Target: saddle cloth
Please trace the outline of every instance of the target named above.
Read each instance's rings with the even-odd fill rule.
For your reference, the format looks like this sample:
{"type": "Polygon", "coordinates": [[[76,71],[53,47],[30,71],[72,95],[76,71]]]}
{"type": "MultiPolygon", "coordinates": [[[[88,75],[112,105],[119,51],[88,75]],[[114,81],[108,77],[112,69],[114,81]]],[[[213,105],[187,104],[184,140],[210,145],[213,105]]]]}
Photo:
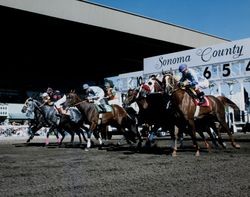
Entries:
{"type": "Polygon", "coordinates": [[[194,97],[194,102],[196,106],[208,107],[209,106],[209,102],[206,96],[205,97],[204,96],[205,102],[201,104],[200,103],[199,99],[195,98],[194,97]]]}

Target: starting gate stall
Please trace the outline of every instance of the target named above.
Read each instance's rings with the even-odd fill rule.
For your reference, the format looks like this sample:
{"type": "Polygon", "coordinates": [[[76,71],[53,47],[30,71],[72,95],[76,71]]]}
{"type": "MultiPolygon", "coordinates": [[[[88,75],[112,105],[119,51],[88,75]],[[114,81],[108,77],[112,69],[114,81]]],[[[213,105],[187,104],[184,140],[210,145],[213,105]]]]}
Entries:
{"type": "Polygon", "coordinates": [[[132,89],[138,87],[144,80],[143,71],[135,71],[137,72],[133,72],[121,74],[118,77],[118,90],[122,92],[126,92],[129,90],[127,89],[132,89]]]}
{"type": "Polygon", "coordinates": [[[239,40],[225,43],[211,46],[198,48],[179,52],[151,57],[144,59],[144,76],[147,76],[151,74],[158,74],[163,72],[161,71],[167,71],[172,70],[174,74],[179,75],[178,66],[184,63],[196,71],[200,77],[204,77],[210,81],[210,88],[204,90],[205,94],[220,95],[224,95],[236,103],[241,110],[241,114],[236,118],[231,109],[227,109],[227,121],[235,133],[245,124],[248,123],[250,110],[248,94],[250,90],[250,38],[239,40]]]}
{"type": "Polygon", "coordinates": [[[144,80],[143,71],[135,71],[137,72],[132,72],[121,74],[115,77],[113,77],[105,78],[112,81],[116,90],[119,95],[119,99],[121,104],[122,104],[125,95],[129,89],[132,89],[138,87],[140,83],[142,83],[144,80]]]}

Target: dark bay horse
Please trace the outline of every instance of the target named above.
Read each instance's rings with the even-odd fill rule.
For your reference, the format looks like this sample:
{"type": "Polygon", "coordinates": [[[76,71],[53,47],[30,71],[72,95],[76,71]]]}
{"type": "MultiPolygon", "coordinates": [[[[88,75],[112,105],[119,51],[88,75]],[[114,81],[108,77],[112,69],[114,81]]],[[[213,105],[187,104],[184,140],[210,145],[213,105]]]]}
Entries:
{"type": "Polygon", "coordinates": [[[82,140],[81,135],[82,135],[86,141],[83,131],[81,127],[82,123],[81,120],[79,123],[73,122],[69,119],[69,117],[64,116],[58,117],[55,109],[54,106],[45,105],[40,102],[37,100],[32,98],[28,98],[25,102],[23,107],[21,111],[24,113],[28,116],[29,116],[34,113],[34,119],[31,121],[29,129],[30,136],[27,142],[31,142],[30,141],[35,135],[35,133],[43,127],[49,127],[49,130],[47,134],[46,145],[49,143],[48,140],[49,135],[52,131],[56,131],[55,134],[58,140],[58,143],[61,144],[65,136],[65,131],[67,131],[71,136],[71,143],[73,143],[75,132],[79,137],[80,143],[82,143],[82,140]],[[62,137],[60,141],[59,138],[58,133],[60,133],[62,137]]]}
{"type": "Polygon", "coordinates": [[[131,89],[129,89],[123,102],[124,106],[130,106],[132,102],[133,103],[136,102],[139,107],[138,120],[138,124],[141,125],[147,125],[148,139],[147,137],[146,145],[150,145],[151,142],[153,137],[159,128],[162,128],[163,130],[167,130],[170,132],[171,136],[174,135],[175,127],[172,123],[174,120],[175,113],[171,110],[171,106],[168,105],[167,98],[161,93],[150,93],[149,88],[147,82],[146,84],[142,84],[139,88],[131,89]]]}
{"type": "MultiPolygon", "coordinates": [[[[63,106],[69,107],[76,106],[81,113],[83,117],[84,123],[90,125],[88,135],[88,142],[90,142],[91,134],[93,133],[97,140],[101,138],[100,133],[100,132],[104,132],[102,131],[107,128],[107,125],[111,125],[111,126],[115,127],[122,132],[125,138],[128,142],[131,141],[135,143],[136,142],[136,138],[137,136],[139,141],[138,146],[140,146],[141,142],[141,137],[139,132],[138,131],[135,119],[131,118],[125,110],[125,109],[120,106],[116,104],[111,104],[112,110],[113,111],[104,113],[99,113],[96,104],[87,101],[83,101],[75,92],[69,92],[71,93],[67,94],[66,101],[63,106]]],[[[88,148],[90,147],[90,143],[88,143],[88,148]]],[[[99,142],[101,142],[100,139],[99,142]]]]}
{"type": "Polygon", "coordinates": [[[180,116],[184,118],[191,132],[190,133],[191,137],[196,148],[196,155],[199,156],[199,147],[197,143],[196,137],[196,133],[197,129],[195,124],[195,120],[204,118],[208,118],[214,122],[218,122],[220,126],[219,131],[226,131],[230,139],[232,146],[236,148],[240,148],[240,146],[236,143],[228,126],[225,119],[225,106],[223,102],[214,96],[210,95],[206,96],[206,98],[209,104],[208,106],[196,106],[195,102],[188,92],[184,89],[178,86],[178,82],[171,73],[166,73],[163,79],[164,88],[166,93],[171,97],[171,102],[175,110],[179,112],[180,116]]]}

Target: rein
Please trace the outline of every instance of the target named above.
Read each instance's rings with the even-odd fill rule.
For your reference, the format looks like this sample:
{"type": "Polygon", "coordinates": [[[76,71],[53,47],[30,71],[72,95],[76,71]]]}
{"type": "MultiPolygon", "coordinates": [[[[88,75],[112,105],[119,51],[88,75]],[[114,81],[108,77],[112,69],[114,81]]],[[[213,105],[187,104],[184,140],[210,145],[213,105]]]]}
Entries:
{"type": "Polygon", "coordinates": [[[84,100],[79,102],[73,105],[75,105],[75,106],[87,101],[84,100]]]}

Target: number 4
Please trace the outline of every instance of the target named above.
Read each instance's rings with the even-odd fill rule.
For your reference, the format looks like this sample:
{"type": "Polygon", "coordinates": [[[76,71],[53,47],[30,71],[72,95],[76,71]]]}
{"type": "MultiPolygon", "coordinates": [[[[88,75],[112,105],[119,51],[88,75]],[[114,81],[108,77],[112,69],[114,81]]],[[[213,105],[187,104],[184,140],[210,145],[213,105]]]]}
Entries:
{"type": "Polygon", "coordinates": [[[246,71],[250,71],[250,61],[249,61],[246,67],[246,71]]]}

